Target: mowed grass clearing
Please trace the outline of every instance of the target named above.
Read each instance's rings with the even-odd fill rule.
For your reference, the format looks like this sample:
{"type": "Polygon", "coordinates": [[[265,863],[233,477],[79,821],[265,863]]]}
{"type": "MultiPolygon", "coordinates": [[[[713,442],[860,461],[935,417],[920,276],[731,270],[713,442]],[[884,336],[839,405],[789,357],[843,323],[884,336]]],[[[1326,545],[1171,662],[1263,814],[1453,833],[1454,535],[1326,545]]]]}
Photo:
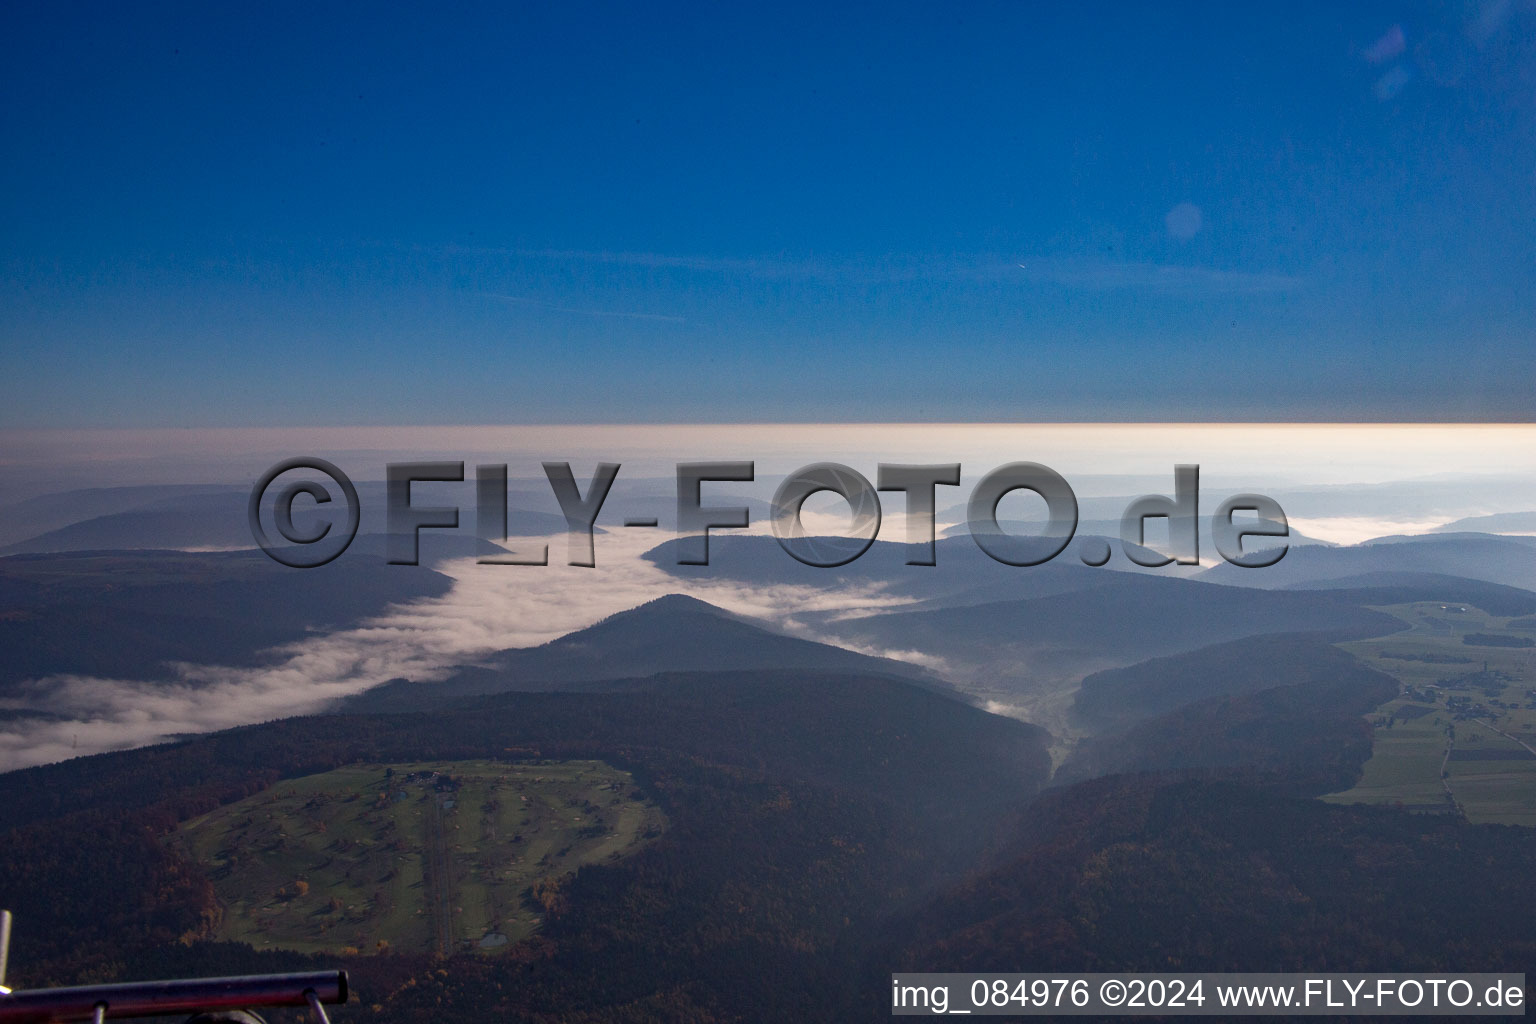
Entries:
{"type": "Polygon", "coordinates": [[[629,774],[599,761],[525,762],[461,761],[357,765],[279,783],[263,792],[184,823],[175,837],[208,872],[224,910],[217,938],[305,952],[496,950],[517,942],[538,929],[542,910],[558,898],[562,878],[584,865],[619,859],[660,833],[666,822],[660,810],[645,800],[629,774]]]}

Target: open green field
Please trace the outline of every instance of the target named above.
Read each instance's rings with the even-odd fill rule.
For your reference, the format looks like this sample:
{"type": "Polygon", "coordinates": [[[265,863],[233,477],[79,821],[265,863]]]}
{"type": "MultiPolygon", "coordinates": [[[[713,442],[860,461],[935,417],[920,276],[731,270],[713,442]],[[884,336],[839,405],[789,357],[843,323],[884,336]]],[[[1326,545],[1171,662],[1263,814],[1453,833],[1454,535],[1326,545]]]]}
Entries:
{"type": "Polygon", "coordinates": [[[660,810],[644,800],[630,775],[599,761],[526,762],[462,761],[354,766],[282,782],[261,793],[184,823],[176,837],[208,872],[223,908],[218,938],[307,952],[345,952],[384,949],[448,952],[469,949],[494,951],[525,938],[539,926],[540,912],[558,900],[562,878],[583,865],[622,857],[659,833],[666,823],[660,810]]]}
{"type": "Polygon", "coordinates": [[[1471,821],[1536,826],[1536,712],[1536,620],[1499,618],[1470,605],[1421,603],[1382,608],[1410,625],[1408,632],[1340,645],[1376,668],[1398,678],[1404,691],[1369,716],[1375,726],[1373,753],[1357,786],[1324,798],[1336,802],[1387,803],[1415,810],[1454,813],[1457,807],[1471,821]]]}

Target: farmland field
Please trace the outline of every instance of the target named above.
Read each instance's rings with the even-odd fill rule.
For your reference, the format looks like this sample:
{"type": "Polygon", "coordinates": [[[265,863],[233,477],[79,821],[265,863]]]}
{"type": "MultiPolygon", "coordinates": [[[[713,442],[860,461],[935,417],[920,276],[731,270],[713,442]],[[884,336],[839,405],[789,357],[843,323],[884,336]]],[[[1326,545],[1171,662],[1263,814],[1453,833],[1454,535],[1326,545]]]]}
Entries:
{"type": "Polygon", "coordinates": [[[557,901],[563,878],[583,865],[621,858],[661,832],[665,818],[642,795],[629,774],[597,761],[523,762],[464,761],[384,765],[357,765],[279,783],[265,791],[185,823],[175,837],[210,874],[223,911],[217,938],[309,952],[482,950],[492,952],[525,938],[539,926],[541,911],[557,901]]]}
{"type": "Polygon", "coordinates": [[[1469,821],[1536,826],[1536,702],[1536,651],[1525,644],[1536,638],[1536,620],[1493,617],[1471,605],[1420,603],[1382,608],[1410,625],[1406,632],[1340,645],[1375,667],[1400,679],[1404,691],[1369,715],[1375,727],[1373,753],[1359,782],[1350,790],[1324,798],[1336,802],[1386,803],[1414,810],[1464,814],[1469,821]]]}

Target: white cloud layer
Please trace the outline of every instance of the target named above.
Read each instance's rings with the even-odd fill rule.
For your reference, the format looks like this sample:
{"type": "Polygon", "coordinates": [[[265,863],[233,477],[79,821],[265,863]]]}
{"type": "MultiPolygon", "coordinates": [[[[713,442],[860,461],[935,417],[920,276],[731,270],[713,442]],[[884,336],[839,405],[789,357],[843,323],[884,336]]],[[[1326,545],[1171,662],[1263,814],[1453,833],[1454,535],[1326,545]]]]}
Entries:
{"type": "MultiPolygon", "coordinates": [[[[761,619],[800,636],[810,635],[795,613],[831,611],[872,611],[906,603],[873,590],[831,590],[789,585],[757,587],[719,580],[682,580],[639,557],[657,538],[612,534],[596,538],[598,568],[486,566],[465,558],[438,567],[455,580],[447,595],[392,607],[388,613],[350,629],[308,638],[280,649],[277,663],[263,668],[180,664],[168,678],[147,683],[81,676],[56,676],[30,683],[22,699],[3,702],[3,708],[41,710],[61,717],[22,719],[0,728],[0,770],[12,770],[82,755],[149,744],[185,733],[198,733],[321,711],[331,702],[399,677],[434,682],[501,649],[538,645],[664,594],[684,592],[736,613],[761,619]]],[[[877,652],[926,663],[912,652],[877,652]]],[[[553,551],[563,551],[563,538],[551,538],[553,551]]]]}

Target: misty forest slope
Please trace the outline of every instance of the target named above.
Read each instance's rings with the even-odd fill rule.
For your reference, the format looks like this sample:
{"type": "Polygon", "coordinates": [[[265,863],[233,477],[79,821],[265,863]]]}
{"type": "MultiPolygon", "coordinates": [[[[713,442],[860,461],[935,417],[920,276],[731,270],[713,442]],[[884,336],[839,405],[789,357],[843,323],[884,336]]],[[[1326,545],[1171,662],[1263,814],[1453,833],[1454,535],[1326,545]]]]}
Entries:
{"type": "Polygon", "coordinates": [[[771,669],[830,673],[889,674],[943,686],[923,670],[905,662],[871,657],[841,648],[775,633],[697,599],[681,595],[667,595],[536,647],[502,651],[486,665],[462,668],[447,680],[431,683],[391,682],[346,701],[348,711],[418,711],[468,696],[518,690],[546,690],[584,688],[663,673],[771,669]]]}
{"type": "Polygon", "coordinates": [[[1205,777],[1210,772],[1299,795],[1316,796],[1352,785],[1372,751],[1372,729],[1363,716],[1399,692],[1398,682],[1314,634],[1283,634],[1254,637],[1090,676],[1079,693],[1076,711],[1102,731],[1081,740],[1055,775],[1057,785],[1120,772],[1154,772],[1205,777]]]}
{"type": "Polygon", "coordinates": [[[174,945],[210,931],[218,915],[208,880],[159,838],[179,822],[287,779],[362,761],[377,764],[419,759],[590,758],[627,770],[665,813],[670,825],[660,838],[620,861],[585,868],[563,883],[540,933],[502,959],[462,958],[441,976],[410,957],[365,957],[347,962],[359,988],[384,1001],[383,1021],[467,1019],[478,1014],[526,1020],[536,1012],[594,1013],[636,1004],[665,1019],[829,1019],[827,1002],[859,998],[838,980],[884,919],[980,860],[1045,780],[1050,765],[1041,731],[892,678],[763,673],[661,676],[647,688],[600,694],[509,694],[486,698],[471,709],[428,715],[314,717],[240,729],[174,745],[94,757],[3,776],[0,893],[27,923],[27,961],[15,966],[24,983],[195,970],[296,968],[311,961],[218,944],[174,945]]]}
{"type": "Polygon", "coordinates": [[[1073,712],[1079,724],[1095,732],[1113,732],[1172,710],[1211,697],[1245,694],[1278,687],[1312,684],[1344,688],[1363,676],[1386,678],[1350,654],[1328,642],[1327,638],[1306,634],[1276,634],[1245,638],[1086,676],[1073,702],[1073,712]]]}
{"type": "Polygon", "coordinates": [[[1051,792],[1035,806],[1012,861],[940,897],[910,921],[899,946],[881,958],[885,970],[1009,970],[1274,971],[1485,970],[1527,971],[1536,956],[1536,926],[1528,913],[1536,869],[1536,839],[1528,828],[1471,826],[1448,819],[1359,806],[1340,807],[1215,780],[1175,781],[1146,775],[1114,776],[1051,792]]]}
{"type": "Polygon", "coordinates": [[[532,1022],[556,1013],[591,1021],[873,1021],[890,1015],[882,997],[891,969],[1276,969],[1509,968],[1536,950],[1536,924],[1526,912],[1536,849],[1530,831],[1303,800],[1357,776],[1371,744],[1360,713],[1395,686],[1369,668],[1347,674],[1323,635],[1255,636],[1099,681],[1139,708],[1137,720],[1099,752],[1085,745],[1058,778],[1134,770],[1039,793],[1050,770],[1043,732],[896,678],[790,672],[686,672],[626,683],[612,692],[502,693],[431,714],[314,716],[8,774],[0,779],[0,893],[29,923],[25,983],[319,966],[307,956],[210,941],[221,919],[215,885],[166,838],[179,823],[292,780],[346,767],[437,760],[600,760],[628,773],[668,819],[663,833],[619,860],[589,865],[541,891],[543,927],[499,956],[341,955],[365,1001],[346,1012],[388,1024],[485,1017],[532,1022]],[[1296,673],[1262,671],[1167,711],[1169,680],[1191,670],[1223,672],[1243,661],[1245,656],[1285,660],[1296,673]]]}
{"type": "Polygon", "coordinates": [[[1048,595],[1090,588],[1110,581],[1116,573],[1090,569],[1067,557],[1029,568],[1004,565],[985,555],[969,536],[942,538],[936,541],[933,566],[914,566],[905,564],[913,549],[905,543],[876,540],[863,555],[847,565],[826,568],[805,565],[788,554],[772,536],[741,536],[726,534],[710,537],[708,566],[678,565],[682,543],[671,539],[646,552],[644,557],[666,572],[681,579],[726,579],[759,586],[789,584],[839,590],[878,588],[885,594],[910,598],[917,606],[945,606],[975,604],[990,600],[1048,595]]]}
{"type": "Polygon", "coordinates": [[[1245,636],[1272,632],[1325,631],[1339,635],[1378,635],[1401,627],[1397,620],[1363,606],[1355,596],[1323,592],[1292,592],[1216,586],[1195,581],[1125,573],[1104,573],[1104,585],[1040,598],[852,619],[830,625],[841,639],[879,649],[919,650],[944,659],[956,682],[978,682],[1004,690],[1022,691],[1047,683],[1074,681],[1092,670],[1132,663],[1245,636]]]}
{"type": "MultiPolygon", "coordinates": [[[[234,936],[331,950],[365,995],[348,1019],[404,1024],[466,1019],[699,1022],[884,1020],[890,970],[1521,969],[1536,950],[1533,832],[1312,799],[1353,785],[1373,748],[1366,713],[1398,692],[1397,682],[1334,646],[1342,638],[1393,634],[1407,624],[1375,607],[1410,600],[1477,600],[1509,616],[1536,613],[1536,594],[1486,582],[1393,572],[1349,576],[1319,590],[1272,590],[1066,566],[1036,583],[1047,595],[819,623],[872,647],[922,651],[975,678],[1033,681],[1119,665],[1087,676],[1072,711],[1086,736],[1053,779],[1045,730],[979,710],[910,666],[778,634],[686,596],[668,595],[536,648],[506,651],[442,684],[393,684],[363,696],[348,713],[294,719],[0,775],[0,898],[25,921],[27,957],[13,968],[23,984],[319,967],[311,955],[218,940],[234,936]],[[667,822],[599,858],[583,853],[580,809],[561,822],[548,876],[531,866],[520,911],[509,884],[487,883],[481,922],[521,921],[505,949],[435,958],[419,921],[393,931],[415,948],[355,956],[398,909],[424,902],[351,875],[337,841],[405,842],[409,815],[432,810],[425,792],[397,805],[381,766],[476,762],[487,779],[549,763],[610,765],[667,822]],[[300,873],[346,890],[346,944],[318,930],[331,901],[305,890],[285,930],[260,923],[300,873]],[[191,857],[177,830],[199,820],[225,823],[209,849],[191,857]],[[211,875],[248,856],[268,857],[246,885],[211,875]],[[364,773],[372,800],[353,808],[334,780],[364,773]],[[358,713],[369,702],[413,713],[358,713]],[[309,843],[310,867],[289,856],[309,843]]],[[[270,596],[260,556],[118,555],[39,556],[0,561],[0,592],[25,607],[94,603],[112,612],[157,600],[164,614],[236,617],[254,601],[290,602],[272,621],[296,625],[317,607],[363,608],[385,582],[446,578],[362,559],[349,574],[288,574],[270,596]],[[295,604],[295,582],[321,588],[295,604]],[[361,593],[325,592],[352,580],[361,593]]],[[[502,833],[508,821],[486,795],[475,806],[502,833]]],[[[475,847],[488,865],[517,851],[475,847]]],[[[361,857],[378,878],[395,868],[361,857]]]]}
{"type": "Polygon", "coordinates": [[[272,645],[294,641],[317,629],[342,627],[384,611],[390,604],[445,594],[452,581],[424,566],[389,566],[378,556],[344,557],[318,571],[299,571],[279,565],[257,550],[199,553],[164,551],[96,552],[11,556],[0,561],[0,694],[24,680],[63,672],[142,680],[167,674],[166,661],[250,665],[272,645]]]}

